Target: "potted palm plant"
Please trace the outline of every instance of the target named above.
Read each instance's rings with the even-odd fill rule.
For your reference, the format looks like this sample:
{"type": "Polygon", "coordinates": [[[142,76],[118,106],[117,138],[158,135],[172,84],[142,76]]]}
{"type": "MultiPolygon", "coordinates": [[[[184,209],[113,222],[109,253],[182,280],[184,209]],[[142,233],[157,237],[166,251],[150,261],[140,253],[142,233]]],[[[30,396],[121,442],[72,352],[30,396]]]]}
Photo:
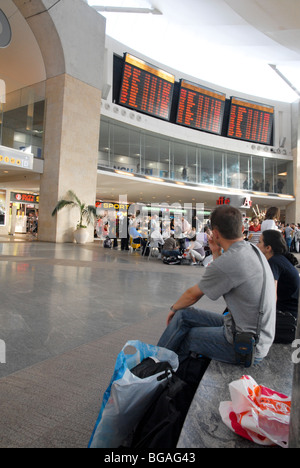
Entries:
{"type": "Polygon", "coordinates": [[[52,213],[52,216],[55,216],[59,211],[65,207],[74,207],[79,208],[80,218],[75,231],[74,232],[74,238],[76,242],[82,244],[86,242],[88,238],[88,234],[87,227],[89,224],[93,223],[96,216],[96,207],[92,205],[87,205],[81,201],[73,191],[69,190],[67,193],[67,199],[63,199],[58,202],[52,213]]]}

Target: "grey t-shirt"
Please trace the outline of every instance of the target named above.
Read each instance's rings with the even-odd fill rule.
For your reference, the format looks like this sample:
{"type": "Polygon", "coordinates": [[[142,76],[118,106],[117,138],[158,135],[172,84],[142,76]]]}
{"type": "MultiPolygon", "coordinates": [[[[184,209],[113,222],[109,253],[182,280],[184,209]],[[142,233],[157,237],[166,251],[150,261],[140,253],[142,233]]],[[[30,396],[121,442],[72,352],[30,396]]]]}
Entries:
{"type": "MultiPolygon", "coordinates": [[[[262,266],[258,257],[250,243],[243,241],[239,241],[234,243],[228,250],[215,260],[207,267],[203,277],[199,283],[199,287],[204,294],[212,300],[216,300],[223,296],[230,313],[225,316],[225,331],[227,340],[231,343],[233,343],[234,326],[237,332],[249,332],[255,334],[257,329],[259,309],[262,294],[263,276],[262,266]]],[[[276,311],[276,297],[274,277],[265,256],[259,251],[266,273],[266,290],[263,307],[264,312],[259,342],[256,349],[256,357],[261,358],[266,356],[274,340],[275,333],[276,311]]]]}

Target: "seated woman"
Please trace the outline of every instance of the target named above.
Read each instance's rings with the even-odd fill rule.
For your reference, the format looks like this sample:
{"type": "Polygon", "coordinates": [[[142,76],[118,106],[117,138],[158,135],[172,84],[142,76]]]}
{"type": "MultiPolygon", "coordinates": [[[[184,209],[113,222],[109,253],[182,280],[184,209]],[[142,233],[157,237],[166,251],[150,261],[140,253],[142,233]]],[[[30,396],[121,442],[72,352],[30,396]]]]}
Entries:
{"type": "Polygon", "coordinates": [[[261,235],[257,245],[267,258],[273,274],[277,291],[277,300],[276,307],[277,311],[276,330],[276,334],[274,342],[291,343],[295,338],[298,309],[299,293],[299,287],[300,281],[298,272],[294,267],[298,262],[294,255],[288,252],[286,243],[282,234],[279,230],[265,230],[261,235]],[[291,322],[291,326],[287,325],[291,322]]]}
{"type": "Polygon", "coordinates": [[[205,252],[203,247],[201,243],[196,240],[196,236],[192,238],[190,243],[186,251],[190,256],[194,265],[204,260],[205,256],[205,252]]]}

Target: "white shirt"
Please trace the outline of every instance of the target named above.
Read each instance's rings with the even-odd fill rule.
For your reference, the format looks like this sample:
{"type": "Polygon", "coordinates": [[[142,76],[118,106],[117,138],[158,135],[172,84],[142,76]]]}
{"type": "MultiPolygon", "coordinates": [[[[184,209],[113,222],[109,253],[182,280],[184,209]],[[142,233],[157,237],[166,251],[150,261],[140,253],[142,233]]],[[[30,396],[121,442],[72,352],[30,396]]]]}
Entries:
{"type": "Polygon", "coordinates": [[[261,225],[261,232],[265,231],[266,230],[272,230],[270,229],[276,230],[278,229],[276,224],[274,220],[268,219],[266,220],[264,220],[261,225]]]}

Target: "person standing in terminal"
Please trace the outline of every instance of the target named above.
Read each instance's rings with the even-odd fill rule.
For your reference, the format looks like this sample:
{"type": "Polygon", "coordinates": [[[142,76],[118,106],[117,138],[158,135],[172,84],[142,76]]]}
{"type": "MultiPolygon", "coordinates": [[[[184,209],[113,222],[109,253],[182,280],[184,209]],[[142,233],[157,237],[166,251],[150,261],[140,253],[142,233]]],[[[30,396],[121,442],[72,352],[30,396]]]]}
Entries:
{"type": "Polygon", "coordinates": [[[256,245],[259,241],[259,240],[261,233],[261,226],[259,218],[256,216],[252,218],[252,220],[253,224],[250,225],[249,230],[248,239],[251,243],[256,245]]]}
{"type": "Polygon", "coordinates": [[[262,232],[266,230],[273,229],[277,229],[277,225],[276,222],[279,221],[280,213],[280,212],[279,208],[275,207],[271,207],[267,210],[265,218],[261,225],[261,230],[262,232]]]}
{"type": "Polygon", "coordinates": [[[289,252],[291,250],[291,246],[293,238],[292,236],[293,236],[294,231],[292,227],[288,224],[287,224],[284,230],[286,244],[289,252]]]}
{"type": "Polygon", "coordinates": [[[165,347],[177,353],[180,361],[187,357],[191,351],[209,358],[232,364],[238,364],[235,349],[236,336],[241,333],[246,333],[254,337],[257,333],[257,327],[262,295],[262,287],[264,283],[268,293],[264,295],[262,307],[263,313],[260,336],[255,348],[255,362],[260,362],[268,353],[275,337],[276,303],[275,284],[271,269],[264,255],[254,246],[243,240],[242,216],[239,210],[233,207],[223,205],[215,209],[211,216],[211,224],[212,234],[209,239],[210,246],[214,260],[206,269],[200,282],[188,289],[171,308],[167,318],[167,327],[158,342],[158,346],[165,347]],[[199,309],[192,306],[205,295],[212,300],[216,300],[223,296],[227,306],[226,314],[221,314],[199,309]],[[265,283],[263,280],[265,271],[265,283]]]}

